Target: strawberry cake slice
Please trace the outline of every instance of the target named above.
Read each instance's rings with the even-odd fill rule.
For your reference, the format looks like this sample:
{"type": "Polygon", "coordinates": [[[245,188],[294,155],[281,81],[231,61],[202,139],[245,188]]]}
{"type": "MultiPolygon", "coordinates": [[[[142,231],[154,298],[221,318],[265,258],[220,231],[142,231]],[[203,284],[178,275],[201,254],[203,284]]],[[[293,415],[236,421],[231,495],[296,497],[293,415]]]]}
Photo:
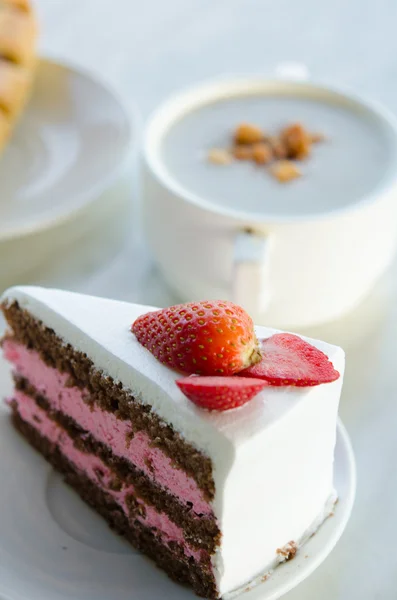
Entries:
{"type": "Polygon", "coordinates": [[[5,293],[1,303],[9,328],[3,340],[4,355],[13,365],[15,389],[8,401],[15,427],[116,530],[163,568],[174,580],[189,584],[197,594],[209,598],[225,598],[252,583],[261,581],[282,562],[291,559],[331,513],[338,495],[333,487],[333,467],[337,417],[344,366],[344,352],[335,346],[255,326],[243,309],[227,301],[197,302],[158,310],[148,307],[37,287],[13,287],[5,293]]]}

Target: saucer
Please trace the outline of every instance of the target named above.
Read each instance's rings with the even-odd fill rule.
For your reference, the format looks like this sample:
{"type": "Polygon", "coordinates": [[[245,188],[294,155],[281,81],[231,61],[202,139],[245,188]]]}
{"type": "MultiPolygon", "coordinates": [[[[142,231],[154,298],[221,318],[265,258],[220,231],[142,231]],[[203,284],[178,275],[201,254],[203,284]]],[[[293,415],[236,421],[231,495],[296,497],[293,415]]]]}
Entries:
{"type": "Polygon", "coordinates": [[[0,160],[0,242],[39,232],[60,224],[91,204],[116,181],[129,153],[134,132],[130,116],[114,92],[90,74],[80,69],[42,58],[38,66],[35,84],[30,101],[13,135],[0,160]]]}

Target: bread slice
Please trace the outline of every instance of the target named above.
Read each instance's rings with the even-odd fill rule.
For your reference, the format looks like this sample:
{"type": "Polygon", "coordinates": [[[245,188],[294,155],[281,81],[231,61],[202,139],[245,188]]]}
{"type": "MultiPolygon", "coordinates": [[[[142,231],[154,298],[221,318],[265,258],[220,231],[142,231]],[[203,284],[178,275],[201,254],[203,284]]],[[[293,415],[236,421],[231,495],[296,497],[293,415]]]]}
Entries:
{"type": "Polygon", "coordinates": [[[36,59],[37,23],[29,0],[0,0],[0,132],[0,152],[4,147],[29,96],[33,84],[36,59]]]}
{"type": "Polygon", "coordinates": [[[16,9],[27,12],[32,12],[32,8],[30,2],[30,0],[2,0],[2,3],[6,5],[10,6],[16,9]]]}
{"type": "Polygon", "coordinates": [[[9,118],[0,108],[0,148],[3,148],[7,143],[10,136],[11,130],[11,123],[9,118]]]}
{"type": "Polygon", "coordinates": [[[9,118],[11,120],[16,118],[20,113],[24,105],[31,86],[33,74],[31,70],[23,66],[16,65],[0,58],[0,107],[9,118]]]}

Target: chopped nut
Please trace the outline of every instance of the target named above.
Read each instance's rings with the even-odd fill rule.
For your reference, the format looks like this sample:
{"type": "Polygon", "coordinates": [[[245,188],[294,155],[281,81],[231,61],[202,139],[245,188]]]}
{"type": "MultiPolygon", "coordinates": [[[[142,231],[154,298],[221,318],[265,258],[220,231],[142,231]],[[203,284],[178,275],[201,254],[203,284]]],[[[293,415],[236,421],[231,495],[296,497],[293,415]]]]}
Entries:
{"type": "Polygon", "coordinates": [[[301,176],[301,172],[296,165],[292,162],[288,160],[281,160],[273,164],[270,168],[270,172],[278,181],[283,183],[288,182],[292,180],[301,176]]]}
{"type": "Polygon", "coordinates": [[[277,159],[282,159],[287,158],[287,149],[283,142],[279,137],[274,136],[269,138],[269,142],[271,146],[274,156],[277,159]]]}
{"type": "Polygon", "coordinates": [[[281,136],[287,149],[288,154],[288,158],[301,160],[307,157],[310,153],[311,141],[308,133],[301,124],[297,123],[287,127],[282,131],[281,136]]]}
{"type": "Polygon", "coordinates": [[[235,132],[234,137],[236,144],[253,144],[264,140],[264,132],[258,127],[254,125],[246,123],[241,123],[237,128],[235,132]]]}
{"type": "Polygon", "coordinates": [[[233,158],[231,154],[228,150],[219,148],[212,148],[208,153],[208,159],[211,163],[222,165],[226,165],[232,162],[233,158]]]}
{"type": "Polygon", "coordinates": [[[313,133],[310,135],[310,139],[311,143],[315,143],[314,144],[323,142],[326,138],[324,134],[320,133],[316,132],[318,133],[313,133]]]}
{"type": "Polygon", "coordinates": [[[241,145],[243,144],[234,146],[232,151],[233,153],[234,158],[238,160],[252,160],[253,156],[253,147],[250,145],[241,145]]]}
{"type": "Polygon", "coordinates": [[[264,142],[253,144],[252,149],[252,157],[254,161],[258,164],[267,164],[272,161],[273,157],[273,153],[272,149],[270,145],[264,142]]]}
{"type": "Polygon", "coordinates": [[[326,136],[319,132],[308,132],[301,123],[291,124],[283,128],[280,134],[275,136],[269,136],[257,126],[247,123],[241,123],[234,132],[234,143],[231,148],[212,148],[208,154],[208,159],[215,164],[224,165],[229,164],[233,159],[251,161],[259,165],[268,165],[272,163],[269,169],[269,173],[280,182],[284,183],[300,177],[302,173],[298,167],[293,161],[306,159],[310,154],[312,145],[324,141],[326,136]]]}

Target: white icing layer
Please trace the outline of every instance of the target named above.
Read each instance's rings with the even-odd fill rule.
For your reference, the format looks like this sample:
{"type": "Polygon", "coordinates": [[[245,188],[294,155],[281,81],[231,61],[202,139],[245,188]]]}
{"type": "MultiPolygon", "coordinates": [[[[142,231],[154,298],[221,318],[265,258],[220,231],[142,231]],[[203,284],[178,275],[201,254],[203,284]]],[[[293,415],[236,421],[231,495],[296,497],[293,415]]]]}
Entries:
{"type": "MultiPolygon", "coordinates": [[[[175,382],[179,375],[161,364],[137,342],[130,330],[131,323],[140,315],[154,309],[150,307],[81,295],[69,292],[32,287],[16,287],[9,290],[3,295],[3,301],[17,300],[20,306],[52,328],[61,338],[89,356],[98,368],[130,390],[138,400],[151,405],[154,411],[193,444],[212,459],[216,492],[213,507],[223,534],[221,546],[213,562],[220,594],[231,592],[264,571],[265,566],[274,563],[276,550],[292,540],[299,540],[323,511],[332,490],[333,455],[335,443],[337,411],[344,369],[344,354],[341,349],[319,341],[308,340],[327,355],[342,376],[337,382],[310,388],[267,388],[250,403],[239,409],[224,413],[206,412],[193,405],[178,389],[175,382]]],[[[273,329],[256,327],[257,337],[264,338],[277,332],[273,329]]]]}

